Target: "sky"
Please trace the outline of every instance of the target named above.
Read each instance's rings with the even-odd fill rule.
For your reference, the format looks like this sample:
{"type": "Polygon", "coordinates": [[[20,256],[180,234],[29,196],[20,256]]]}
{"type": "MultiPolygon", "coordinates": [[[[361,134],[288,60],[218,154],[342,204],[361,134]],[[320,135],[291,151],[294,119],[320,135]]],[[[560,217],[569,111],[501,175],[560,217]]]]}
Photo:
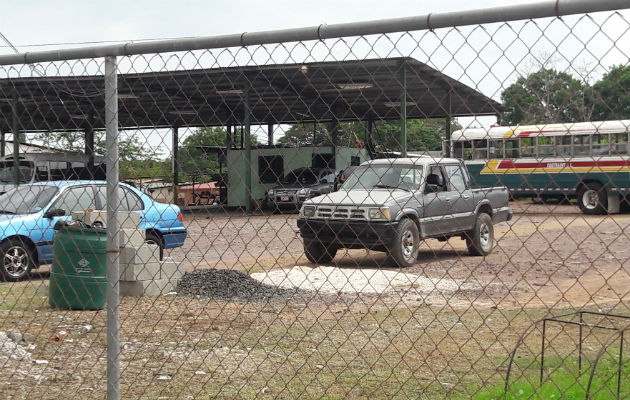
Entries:
{"type": "MultiPolygon", "coordinates": [[[[71,1],[67,0],[47,1],[21,0],[12,2],[0,14],[0,31],[20,49],[27,49],[26,45],[35,45],[49,43],[147,39],[214,35],[300,27],[316,25],[410,16],[438,12],[458,11],[471,8],[471,1],[451,0],[440,2],[424,0],[343,0],[291,1],[283,0],[251,1],[181,0],[177,1],[145,0],[71,1]]],[[[477,0],[474,4],[475,8],[527,3],[523,1],[497,0],[477,0]]],[[[9,49],[2,47],[1,53],[9,53],[9,49]]]]}
{"type": "MultiPolygon", "coordinates": [[[[20,0],[11,2],[0,15],[0,31],[21,51],[35,51],[53,48],[105,44],[117,41],[130,41],[197,36],[207,36],[280,29],[387,18],[391,18],[528,3],[522,0],[451,0],[439,2],[432,0],[345,0],[292,1],[282,0],[254,1],[173,1],[147,0],[71,1],[67,0],[49,1],[20,0]]],[[[597,25],[572,16],[548,25],[549,19],[532,24],[512,22],[511,27],[489,26],[437,31],[433,34],[418,33],[413,39],[403,37],[396,47],[382,41],[373,46],[378,56],[412,56],[495,99],[500,99],[500,92],[522,74],[551,59],[563,70],[597,79],[613,64],[627,64],[630,56],[630,32],[623,33],[630,22],[630,13],[624,12],[625,20],[607,22],[606,32],[602,32],[597,25]],[[626,39],[610,42],[621,37],[626,39]]],[[[166,132],[151,132],[151,142],[164,142],[165,152],[170,152],[166,132]]],[[[460,123],[485,126],[495,122],[494,118],[460,119],[460,123]]],[[[359,44],[351,49],[360,57],[375,57],[369,46],[359,44]]],[[[351,52],[347,47],[335,46],[336,56],[343,57],[351,52]]],[[[170,68],[170,63],[153,60],[152,69],[170,68]]],[[[0,54],[14,52],[0,41],[0,54]]],[[[298,50],[289,55],[297,58],[305,56],[298,50]]],[[[266,133],[260,131],[261,140],[266,133]]]]}

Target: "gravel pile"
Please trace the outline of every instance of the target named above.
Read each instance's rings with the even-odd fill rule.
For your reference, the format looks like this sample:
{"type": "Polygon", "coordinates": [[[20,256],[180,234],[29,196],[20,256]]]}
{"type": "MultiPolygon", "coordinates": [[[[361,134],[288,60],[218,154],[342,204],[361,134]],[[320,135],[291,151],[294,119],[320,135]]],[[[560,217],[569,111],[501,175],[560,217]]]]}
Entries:
{"type": "Polygon", "coordinates": [[[219,300],[264,301],[275,299],[287,299],[294,296],[298,290],[292,289],[288,290],[262,283],[252,278],[247,274],[240,271],[228,270],[206,269],[201,269],[185,273],[177,286],[177,291],[179,295],[199,296],[219,300]]]}

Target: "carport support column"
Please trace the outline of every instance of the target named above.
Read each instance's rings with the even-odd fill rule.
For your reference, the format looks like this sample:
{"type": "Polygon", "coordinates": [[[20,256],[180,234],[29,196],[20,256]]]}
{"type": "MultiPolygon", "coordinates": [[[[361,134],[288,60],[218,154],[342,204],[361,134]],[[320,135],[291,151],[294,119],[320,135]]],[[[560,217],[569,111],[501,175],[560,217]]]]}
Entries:
{"type": "Polygon", "coordinates": [[[174,126],[172,129],[172,144],[173,160],[172,164],[173,180],[173,203],[177,204],[178,199],[179,179],[179,165],[178,150],[179,142],[178,127],[174,126]]]}
{"type": "Polygon", "coordinates": [[[401,88],[400,109],[401,120],[400,122],[401,126],[400,139],[401,157],[407,157],[407,125],[406,127],[407,119],[407,104],[406,106],[407,89],[406,64],[405,66],[404,62],[401,66],[401,72],[400,79],[402,90],[401,88]]]}
{"type": "Polygon", "coordinates": [[[19,186],[20,179],[19,160],[19,150],[20,136],[18,122],[18,98],[15,92],[13,96],[12,107],[12,119],[13,141],[13,179],[15,187],[19,186]]]}
{"type": "Polygon", "coordinates": [[[119,238],[119,228],[118,213],[120,205],[118,194],[119,169],[118,134],[118,104],[117,81],[117,57],[108,55],[105,59],[105,116],[106,138],[106,154],[107,206],[107,352],[107,400],[120,400],[120,380],[119,357],[120,351],[119,336],[120,332],[119,321],[119,257],[120,253],[119,238]]]}
{"type": "Polygon", "coordinates": [[[4,157],[5,155],[5,149],[6,143],[5,134],[6,133],[2,132],[0,138],[0,157],[4,157]]]}
{"type": "Polygon", "coordinates": [[[85,153],[87,157],[87,162],[88,172],[90,179],[94,179],[94,166],[95,162],[94,153],[94,130],[91,117],[89,123],[85,130],[85,153]]]}
{"type": "Polygon", "coordinates": [[[267,131],[268,140],[268,144],[269,146],[273,146],[274,142],[274,135],[273,128],[274,124],[272,123],[268,123],[267,127],[268,133],[267,131]]]}
{"type": "Polygon", "coordinates": [[[246,210],[247,214],[251,214],[252,202],[253,201],[252,194],[252,180],[251,145],[251,136],[250,132],[251,128],[250,91],[250,84],[248,79],[245,79],[244,96],[244,134],[245,150],[245,160],[246,170],[245,174],[246,194],[246,210]]]}
{"type": "Polygon", "coordinates": [[[448,106],[448,114],[445,120],[445,157],[452,157],[451,139],[451,126],[452,122],[451,107],[451,92],[449,91],[447,100],[448,106]]]}

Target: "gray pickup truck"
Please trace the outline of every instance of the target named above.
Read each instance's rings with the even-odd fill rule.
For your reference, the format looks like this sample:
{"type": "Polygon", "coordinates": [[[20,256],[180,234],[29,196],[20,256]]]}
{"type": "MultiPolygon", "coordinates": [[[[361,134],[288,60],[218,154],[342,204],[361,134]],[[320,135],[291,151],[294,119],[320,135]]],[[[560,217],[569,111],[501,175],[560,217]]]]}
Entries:
{"type": "Polygon", "coordinates": [[[331,262],[339,248],[365,248],[388,252],[400,267],[412,266],[417,260],[421,240],[428,238],[447,239],[456,235],[466,240],[469,252],[474,255],[486,255],[491,252],[494,242],[493,224],[512,219],[512,214],[508,205],[508,190],[504,187],[471,189],[468,171],[460,160],[447,158],[437,160],[429,156],[423,157],[388,159],[370,161],[359,166],[337,192],[315,197],[303,203],[297,223],[308,260],[315,263],[331,262]]]}

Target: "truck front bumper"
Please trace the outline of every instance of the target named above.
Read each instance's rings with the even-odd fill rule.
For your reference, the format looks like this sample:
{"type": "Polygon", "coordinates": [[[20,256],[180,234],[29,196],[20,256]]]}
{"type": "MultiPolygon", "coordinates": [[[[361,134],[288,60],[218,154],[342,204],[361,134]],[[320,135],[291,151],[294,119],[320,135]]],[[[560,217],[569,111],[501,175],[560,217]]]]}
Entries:
{"type": "Polygon", "coordinates": [[[365,248],[386,247],[390,245],[395,239],[398,222],[379,222],[357,221],[334,220],[306,219],[301,218],[296,221],[301,235],[304,240],[316,240],[323,243],[332,244],[336,244],[342,247],[353,248],[365,248]]]}

